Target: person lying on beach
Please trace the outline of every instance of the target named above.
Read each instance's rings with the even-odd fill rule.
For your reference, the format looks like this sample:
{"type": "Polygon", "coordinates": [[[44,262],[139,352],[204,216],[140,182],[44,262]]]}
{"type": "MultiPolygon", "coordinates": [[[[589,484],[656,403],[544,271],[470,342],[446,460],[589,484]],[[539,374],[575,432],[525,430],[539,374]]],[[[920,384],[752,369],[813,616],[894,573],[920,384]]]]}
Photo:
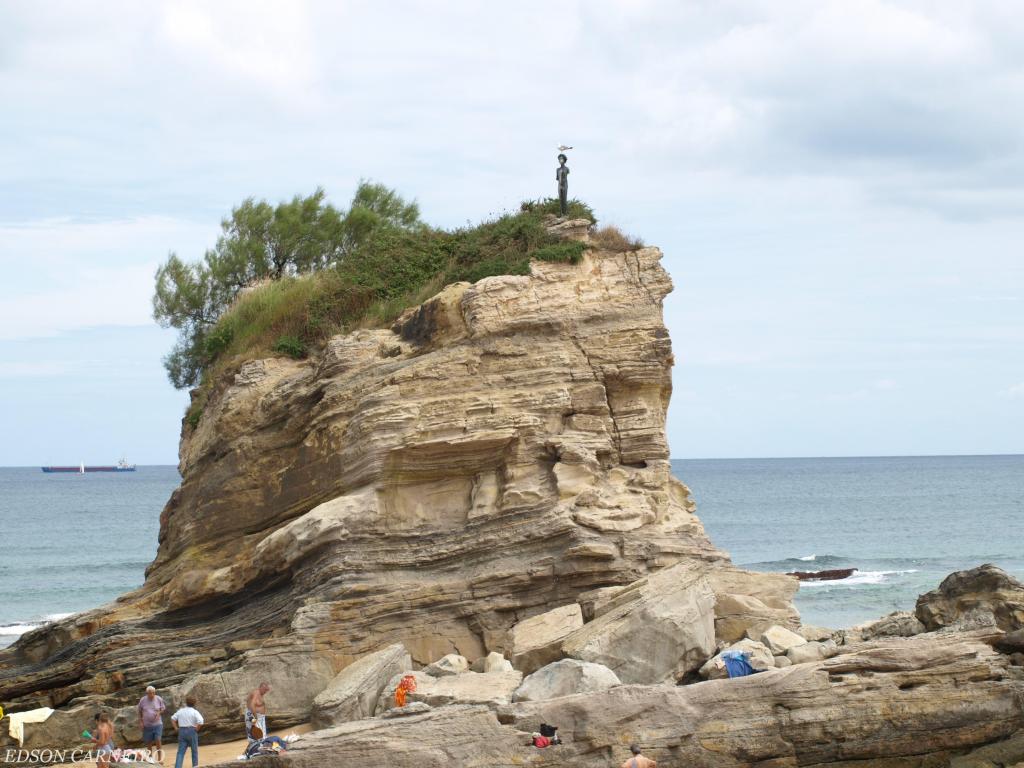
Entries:
{"type": "Polygon", "coordinates": [[[281,752],[286,752],[288,744],[285,740],[277,736],[269,736],[256,741],[251,742],[245,751],[244,758],[249,759],[260,755],[273,754],[281,752]]]}

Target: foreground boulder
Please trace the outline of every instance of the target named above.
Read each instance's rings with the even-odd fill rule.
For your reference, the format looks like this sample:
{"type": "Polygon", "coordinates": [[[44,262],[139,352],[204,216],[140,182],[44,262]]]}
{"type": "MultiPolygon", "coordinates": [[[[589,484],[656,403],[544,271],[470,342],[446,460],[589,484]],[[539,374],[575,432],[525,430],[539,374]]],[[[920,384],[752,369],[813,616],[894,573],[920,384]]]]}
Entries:
{"type": "Polygon", "coordinates": [[[797,629],[797,633],[807,641],[811,641],[822,642],[833,639],[837,632],[831,629],[812,625],[802,625],[797,629]]]}
{"type": "Polygon", "coordinates": [[[528,674],[562,657],[562,644],[566,637],[583,626],[583,615],[579,603],[574,603],[551,610],[518,623],[510,630],[511,660],[513,667],[528,674]]]}
{"type": "Polygon", "coordinates": [[[424,672],[428,675],[436,677],[440,677],[460,674],[468,671],[470,666],[468,661],[465,657],[458,654],[448,654],[424,668],[424,672]]]}
{"type": "Polygon", "coordinates": [[[810,663],[833,657],[838,654],[838,646],[834,641],[828,640],[824,642],[810,641],[802,645],[790,647],[785,654],[792,664],[810,663]]]}
{"type": "Polygon", "coordinates": [[[915,615],[928,631],[964,624],[976,625],[990,623],[1007,632],[1024,628],[1024,584],[994,565],[985,564],[971,570],[955,572],[946,577],[937,589],[920,596],[917,601],[915,615]]]}
{"type": "Polygon", "coordinates": [[[486,656],[482,657],[473,663],[470,668],[472,672],[510,672],[514,671],[513,665],[502,654],[495,652],[491,652],[486,656]]]}
{"type": "Polygon", "coordinates": [[[630,589],[630,599],[620,603],[570,635],[562,645],[565,656],[604,665],[609,668],[624,682],[652,684],[679,681],[689,672],[699,669],[715,650],[714,608],[715,598],[702,567],[692,563],[682,563],[651,575],[630,589]]]}
{"type": "Polygon", "coordinates": [[[804,766],[847,768],[993,768],[1013,765],[1022,746],[1016,735],[1024,726],[1020,703],[1024,680],[988,643],[992,633],[948,633],[884,639],[860,644],[859,649],[821,662],[796,665],[738,679],[711,680],[690,686],[619,686],[608,690],[515,704],[495,712],[485,708],[445,707],[407,717],[361,721],[308,735],[268,765],[317,768],[327,765],[386,765],[391,768],[556,765],[572,768],[618,765],[628,757],[628,744],[635,742],[662,765],[699,765],[729,768],[797,768],[804,766]],[[536,750],[529,746],[529,734],[543,722],[556,724],[565,743],[556,750],[536,750]]]}
{"type": "Polygon", "coordinates": [[[796,578],[786,574],[749,572],[727,565],[708,570],[708,578],[716,597],[715,610],[715,633],[719,642],[730,643],[736,642],[747,636],[754,637],[760,632],[773,626],[780,626],[795,631],[800,627],[799,615],[791,602],[800,584],[796,578]]]}
{"type": "Polygon", "coordinates": [[[786,655],[790,649],[807,644],[808,641],[798,634],[780,626],[772,626],[760,632],[755,632],[753,638],[763,644],[775,655],[786,655]]]}
{"type": "Polygon", "coordinates": [[[349,721],[372,717],[377,709],[383,691],[391,679],[412,669],[411,657],[402,644],[395,644],[358,659],[338,674],[314,700],[312,710],[312,721],[314,728],[323,728],[349,721]]]}
{"type": "Polygon", "coordinates": [[[602,691],[622,683],[614,672],[603,665],[571,659],[565,659],[547,665],[528,676],[513,694],[513,701],[534,701],[578,694],[602,691]]]}
{"type": "Polygon", "coordinates": [[[851,642],[886,637],[910,637],[926,631],[925,627],[917,618],[914,613],[907,611],[895,611],[879,619],[863,623],[842,631],[842,636],[845,642],[851,642]]]}

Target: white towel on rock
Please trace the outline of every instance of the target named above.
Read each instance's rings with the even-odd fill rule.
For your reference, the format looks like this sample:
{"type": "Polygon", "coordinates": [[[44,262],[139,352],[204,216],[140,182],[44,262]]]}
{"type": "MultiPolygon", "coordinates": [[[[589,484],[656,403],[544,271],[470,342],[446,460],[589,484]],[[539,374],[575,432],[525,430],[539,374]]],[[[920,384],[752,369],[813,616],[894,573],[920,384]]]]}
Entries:
{"type": "Polygon", "coordinates": [[[19,747],[23,745],[24,737],[24,725],[28,723],[40,723],[46,721],[55,710],[45,707],[28,711],[15,713],[9,713],[7,716],[10,721],[9,726],[9,732],[10,736],[18,741],[19,747]]]}

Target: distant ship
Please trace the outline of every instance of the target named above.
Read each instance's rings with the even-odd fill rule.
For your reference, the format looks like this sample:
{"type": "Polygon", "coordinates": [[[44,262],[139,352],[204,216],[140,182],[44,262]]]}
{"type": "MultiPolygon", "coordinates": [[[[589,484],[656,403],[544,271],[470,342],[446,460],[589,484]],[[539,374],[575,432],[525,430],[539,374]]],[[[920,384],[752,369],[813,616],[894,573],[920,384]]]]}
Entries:
{"type": "Polygon", "coordinates": [[[136,471],[136,465],[128,463],[126,459],[123,458],[115,465],[86,466],[83,462],[78,466],[45,466],[41,468],[44,473],[70,473],[81,474],[97,472],[132,472],[136,471]]]}

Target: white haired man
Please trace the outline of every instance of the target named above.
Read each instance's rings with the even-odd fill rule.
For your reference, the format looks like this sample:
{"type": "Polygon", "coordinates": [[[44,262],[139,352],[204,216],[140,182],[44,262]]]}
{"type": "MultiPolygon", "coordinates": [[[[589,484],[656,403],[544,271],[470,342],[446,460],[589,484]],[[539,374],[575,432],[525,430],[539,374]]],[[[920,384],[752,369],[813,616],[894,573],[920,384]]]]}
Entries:
{"type": "Polygon", "coordinates": [[[155,756],[158,761],[162,762],[162,740],[163,724],[162,715],[166,708],[164,700],[158,695],[154,686],[150,685],[145,690],[145,694],[140,700],[137,706],[139,717],[139,725],[142,731],[144,744],[155,756]]]}

